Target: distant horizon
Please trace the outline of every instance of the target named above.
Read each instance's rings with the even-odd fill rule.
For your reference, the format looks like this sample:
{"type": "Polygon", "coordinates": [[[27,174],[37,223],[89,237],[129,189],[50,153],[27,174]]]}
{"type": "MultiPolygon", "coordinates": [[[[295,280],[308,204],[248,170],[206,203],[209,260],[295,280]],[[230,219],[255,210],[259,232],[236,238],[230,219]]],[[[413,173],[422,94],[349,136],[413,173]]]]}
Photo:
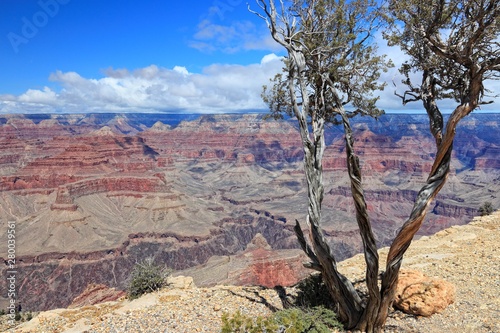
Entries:
{"type": "MultiPolygon", "coordinates": [[[[270,113],[266,111],[234,112],[203,113],[201,112],[139,112],[135,111],[129,112],[113,112],[105,111],[103,112],[61,112],[45,113],[41,112],[37,113],[24,113],[20,112],[6,113],[0,113],[0,117],[5,116],[10,116],[19,115],[31,117],[42,116],[54,116],[75,115],[79,115],[83,116],[88,115],[119,115],[123,116],[130,115],[161,115],[184,116],[207,116],[230,115],[264,115],[270,113]]],[[[407,111],[386,111],[382,116],[387,114],[394,115],[426,115],[426,111],[416,111],[414,109],[407,111]]],[[[477,114],[500,114],[500,110],[478,110],[470,113],[470,115],[477,114]]],[[[364,116],[359,115],[355,118],[361,118],[370,117],[368,115],[364,116]]],[[[447,112],[442,112],[443,115],[450,115],[452,111],[447,112]]],[[[294,119],[293,115],[291,118],[294,119]]]]}
{"type": "MultiPolygon", "coordinates": [[[[259,113],[265,112],[266,106],[261,97],[262,87],[283,68],[282,59],[287,52],[274,41],[264,20],[249,11],[244,0],[228,0],[177,2],[168,2],[161,0],[144,0],[140,2],[118,1],[45,0],[33,1],[1,0],[0,8],[4,18],[0,21],[0,51],[2,58],[0,65],[0,114],[22,114],[37,113],[50,114],[67,113],[124,112],[157,113],[187,112],[196,114],[243,113],[255,110],[259,113]]],[[[421,112],[421,104],[409,103],[405,108],[412,111],[400,111],[402,101],[394,92],[401,94],[407,89],[401,83],[402,77],[397,68],[408,58],[399,48],[389,46],[378,32],[375,36],[379,54],[393,60],[395,67],[381,74],[380,82],[387,82],[386,90],[374,92],[373,97],[380,97],[377,106],[391,113],[421,112]]],[[[500,81],[485,81],[485,92],[491,95],[490,99],[500,105],[500,81]]],[[[442,110],[454,108],[453,100],[444,100],[439,102],[442,110]]],[[[499,107],[484,105],[484,111],[496,111],[499,107]]],[[[255,1],[248,4],[254,11],[259,9],[255,1]]]]}

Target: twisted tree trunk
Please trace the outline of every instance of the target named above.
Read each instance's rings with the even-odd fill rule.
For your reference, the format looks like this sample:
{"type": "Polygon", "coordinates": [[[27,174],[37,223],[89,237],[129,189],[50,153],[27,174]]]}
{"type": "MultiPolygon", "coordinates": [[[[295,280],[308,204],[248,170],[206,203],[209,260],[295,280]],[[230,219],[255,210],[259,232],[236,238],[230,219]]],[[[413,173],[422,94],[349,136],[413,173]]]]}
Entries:
{"type": "Polygon", "coordinates": [[[381,328],[384,326],[389,306],[391,305],[393,300],[399,272],[404,254],[410,245],[414,236],[419,229],[426,215],[428,206],[444,185],[447,177],[448,176],[456,124],[461,119],[471,111],[470,107],[461,106],[456,109],[448,123],[447,130],[442,142],[438,149],[437,155],[430,174],[425,185],[420,190],[409,218],[402,227],[393,242],[388,253],[386,269],[385,273],[383,274],[381,291],[382,299],[381,310],[378,316],[377,322],[377,326],[381,328]]]}
{"type": "Polygon", "coordinates": [[[472,88],[468,96],[468,101],[463,103],[454,110],[447,123],[445,132],[443,136],[443,118],[435,103],[433,91],[433,83],[429,73],[424,73],[422,88],[423,92],[422,99],[430,120],[431,132],[435,138],[437,149],[436,156],[430,173],[425,185],[419,191],[409,218],[402,226],[390,247],[387,259],[386,269],[382,276],[381,295],[381,302],[375,325],[375,332],[381,332],[385,324],[389,309],[393,301],[398,280],[398,276],[404,254],[407,250],[425,218],[429,205],[445,184],[450,168],[451,157],[456,128],[461,119],[468,115],[477,107],[482,83],[477,79],[472,82],[472,88]]]}
{"type": "Polygon", "coordinates": [[[336,262],[324,237],[320,228],[321,212],[321,205],[323,198],[322,173],[321,163],[324,150],[324,127],[322,122],[318,123],[313,122],[313,140],[310,140],[307,124],[303,115],[299,114],[299,123],[304,145],[304,166],[308,187],[309,206],[307,220],[312,246],[308,245],[298,222],[295,229],[300,244],[311,260],[309,267],[320,271],[333,299],[338,302],[339,319],[350,329],[355,328],[365,332],[382,332],[391,305],[393,301],[403,256],[421,225],[426,215],[429,205],[445,184],[449,172],[456,127],[461,119],[474,110],[477,104],[465,103],[456,108],[450,117],[443,135],[443,118],[436,104],[432,92],[432,81],[426,75],[422,87],[429,93],[422,96],[429,118],[430,129],[435,139],[437,151],[434,163],[426,183],[419,192],[410,216],[399,231],[390,248],[380,291],[378,283],[379,259],[375,240],[367,212],[361,181],[361,175],[358,157],[354,154],[352,132],[348,118],[344,111],[340,108],[344,129],[348,171],[351,184],[351,190],[356,209],[356,217],[363,243],[365,259],[367,265],[366,280],[369,296],[367,304],[363,305],[359,296],[350,281],[338,272],[336,262]]]}
{"type": "Polygon", "coordinates": [[[302,55],[298,52],[291,52],[296,68],[290,68],[289,89],[291,93],[295,91],[294,81],[299,82],[299,88],[303,90],[302,108],[294,101],[294,112],[298,121],[304,152],[304,169],[307,181],[308,199],[308,213],[306,219],[309,230],[311,245],[310,247],[306,241],[298,221],[295,228],[299,242],[311,261],[310,267],[317,269],[322,273],[323,279],[332,297],[338,304],[339,319],[352,327],[359,321],[362,311],[361,299],[351,282],[337,270],[337,264],[320,226],[321,218],[321,207],[324,194],[322,160],[325,148],[324,135],[324,118],[311,115],[311,124],[312,133],[310,133],[306,113],[310,111],[306,85],[303,78],[298,73],[303,73],[302,55]]]}
{"type": "Polygon", "coordinates": [[[347,158],[347,166],[351,187],[351,191],[356,210],[356,218],[363,244],[365,262],[367,266],[366,273],[366,281],[369,297],[361,317],[355,324],[356,328],[365,331],[370,331],[376,318],[377,311],[380,305],[380,296],[378,284],[379,258],[375,239],[368,214],[361,181],[361,174],[359,162],[359,158],[354,154],[352,130],[348,118],[343,109],[340,109],[343,125],[345,137],[345,143],[347,158]]]}

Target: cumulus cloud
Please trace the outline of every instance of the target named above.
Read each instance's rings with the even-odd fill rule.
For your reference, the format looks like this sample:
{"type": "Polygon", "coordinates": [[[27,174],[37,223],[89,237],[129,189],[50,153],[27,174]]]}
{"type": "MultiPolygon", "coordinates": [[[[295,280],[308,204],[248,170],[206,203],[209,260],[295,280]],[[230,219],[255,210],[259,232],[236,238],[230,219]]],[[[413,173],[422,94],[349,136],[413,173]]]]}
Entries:
{"type": "Polygon", "coordinates": [[[24,94],[20,95],[18,99],[21,102],[25,102],[41,104],[53,105],[57,105],[57,97],[56,93],[49,88],[45,86],[43,90],[35,90],[31,89],[27,90],[24,94]]]}
{"type": "MultiPolygon", "coordinates": [[[[202,73],[190,73],[186,67],[176,66],[171,69],[159,67],[155,65],[137,69],[118,69],[108,68],[103,71],[103,78],[86,78],[75,72],[67,72],[57,71],[49,75],[49,80],[60,88],[30,89],[20,95],[0,94],[0,113],[44,113],[121,112],[224,113],[266,111],[266,107],[260,96],[263,84],[269,84],[269,79],[282,69],[283,65],[281,58],[275,54],[268,54],[262,58],[260,62],[248,65],[214,64],[203,69],[202,73]]],[[[381,40],[379,53],[388,55],[397,66],[382,75],[381,80],[388,83],[385,91],[378,93],[380,97],[378,105],[387,111],[412,112],[424,112],[421,103],[417,102],[402,106],[400,99],[394,95],[395,90],[399,93],[404,92],[404,87],[400,82],[402,78],[397,69],[406,57],[397,48],[388,48],[381,40]],[[392,82],[397,82],[397,87],[393,86],[392,82]]],[[[489,100],[495,100],[494,104],[481,106],[482,111],[497,111],[500,100],[498,96],[489,100]]],[[[500,81],[487,81],[484,86],[493,91],[493,95],[500,91],[500,81]]],[[[443,111],[450,111],[455,104],[452,100],[440,104],[443,111]]]]}
{"type": "Polygon", "coordinates": [[[59,85],[59,91],[45,86],[42,90],[30,89],[19,96],[7,95],[0,95],[0,113],[22,112],[41,112],[46,113],[67,112],[164,112],[220,113],[264,110],[265,106],[260,97],[261,87],[282,68],[282,63],[277,55],[266,55],[261,62],[244,66],[240,65],[216,64],[207,67],[200,73],[190,73],[185,67],[176,66],[172,69],[164,68],[154,65],[133,70],[109,68],[103,71],[104,77],[97,79],[83,77],[75,72],[57,71],[49,75],[49,80],[59,85]]]}

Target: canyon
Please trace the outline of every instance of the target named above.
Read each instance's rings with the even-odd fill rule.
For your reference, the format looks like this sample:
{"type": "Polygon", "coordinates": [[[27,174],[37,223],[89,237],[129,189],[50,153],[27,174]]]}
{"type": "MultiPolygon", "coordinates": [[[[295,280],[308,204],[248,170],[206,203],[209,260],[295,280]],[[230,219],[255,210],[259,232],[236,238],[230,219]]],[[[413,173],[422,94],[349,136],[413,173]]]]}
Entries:
{"type": "MultiPolygon", "coordinates": [[[[175,270],[175,274],[192,275],[199,287],[222,283],[273,285],[293,284],[310,272],[300,265],[305,259],[298,247],[293,230],[295,221],[305,224],[307,198],[302,165],[302,149],[296,123],[291,120],[266,120],[258,114],[188,115],[154,114],[55,114],[51,115],[0,115],[0,244],[7,244],[7,222],[15,222],[17,294],[24,309],[36,311],[68,306],[91,285],[102,285],[119,290],[126,289],[128,276],[136,263],[149,257],[175,270]]],[[[429,135],[427,115],[385,114],[378,121],[367,118],[353,119],[356,152],[360,158],[368,207],[379,247],[387,246],[410,213],[414,200],[432,165],[435,140],[429,135]]],[[[466,117],[457,130],[451,173],[445,186],[432,205],[418,236],[433,234],[444,228],[469,222],[483,202],[491,202],[497,209],[500,205],[500,114],[478,114],[466,117]]],[[[355,220],[347,174],[342,129],[332,125],[327,130],[324,169],[325,190],[323,224],[324,231],[339,261],[360,252],[362,246],[355,220]]],[[[2,277],[9,270],[5,248],[0,250],[2,277]]],[[[0,308],[6,308],[8,300],[3,293],[0,297],[0,308]]],[[[0,290],[7,290],[6,279],[1,279],[0,290]]]]}

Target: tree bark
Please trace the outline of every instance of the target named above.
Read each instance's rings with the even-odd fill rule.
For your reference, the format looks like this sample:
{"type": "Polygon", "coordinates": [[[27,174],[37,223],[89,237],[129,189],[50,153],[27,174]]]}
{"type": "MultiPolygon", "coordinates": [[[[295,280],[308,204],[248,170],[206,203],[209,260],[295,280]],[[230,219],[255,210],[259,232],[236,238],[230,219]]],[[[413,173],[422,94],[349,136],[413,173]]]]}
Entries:
{"type": "Polygon", "coordinates": [[[348,328],[356,328],[362,331],[372,331],[376,319],[376,315],[381,302],[378,284],[379,261],[379,257],[376,244],[367,210],[361,179],[361,172],[359,162],[359,158],[355,155],[353,146],[354,142],[352,135],[352,130],[348,118],[343,109],[340,109],[344,130],[348,172],[351,184],[351,191],[356,210],[356,218],[359,228],[363,244],[365,262],[367,266],[366,273],[366,281],[369,297],[361,316],[355,326],[348,326],[348,328]]]}
{"type": "MultiPolygon", "coordinates": [[[[442,141],[437,138],[443,132],[437,129],[432,131],[438,144],[438,148],[432,169],[426,183],[419,192],[409,218],[403,225],[394,240],[389,250],[387,258],[386,270],[383,274],[382,278],[381,295],[382,299],[377,317],[375,332],[381,332],[385,324],[387,318],[389,307],[392,305],[398,280],[398,276],[404,254],[410,245],[414,236],[419,229],[426,215],[429,205],[445,184],[450,168],[451,155],[453,148],[453,141],[458,123],[462,119],[476,108],[477,104],[468,104],[458,106],[454,111],[447,122],[446,131],[442,141]]],[[[440,118],[432,112],[440,112],[436,109],[428,109],[431,125],[433,124],[433,119],[440,118]]]]}
{"type": "MultiPolygon", "coordinates": [[[[348,279],[338,272],[336,262],[329,246],[320,227],[321,217],[321,208],[324,192],[322,176],[323,176],[322,163],[322,159],[324,151],[324,125],[323,121],[313,121],[312,127],[313,131],[311,141],[306,121],[299,121],[300,129],[303,140],[306,140],[304,147],[304,168],[306,176],[308,188],[308,214],[306,219],[309,230],[311,241],[313,251],[324,281],[333,299],[338,303],[339,319],[352,328],[358,322],[362,312],[361,300],[354,287],[348,279]]],[[[300,113],[299,117],[305,116],[300,113]]]]}

